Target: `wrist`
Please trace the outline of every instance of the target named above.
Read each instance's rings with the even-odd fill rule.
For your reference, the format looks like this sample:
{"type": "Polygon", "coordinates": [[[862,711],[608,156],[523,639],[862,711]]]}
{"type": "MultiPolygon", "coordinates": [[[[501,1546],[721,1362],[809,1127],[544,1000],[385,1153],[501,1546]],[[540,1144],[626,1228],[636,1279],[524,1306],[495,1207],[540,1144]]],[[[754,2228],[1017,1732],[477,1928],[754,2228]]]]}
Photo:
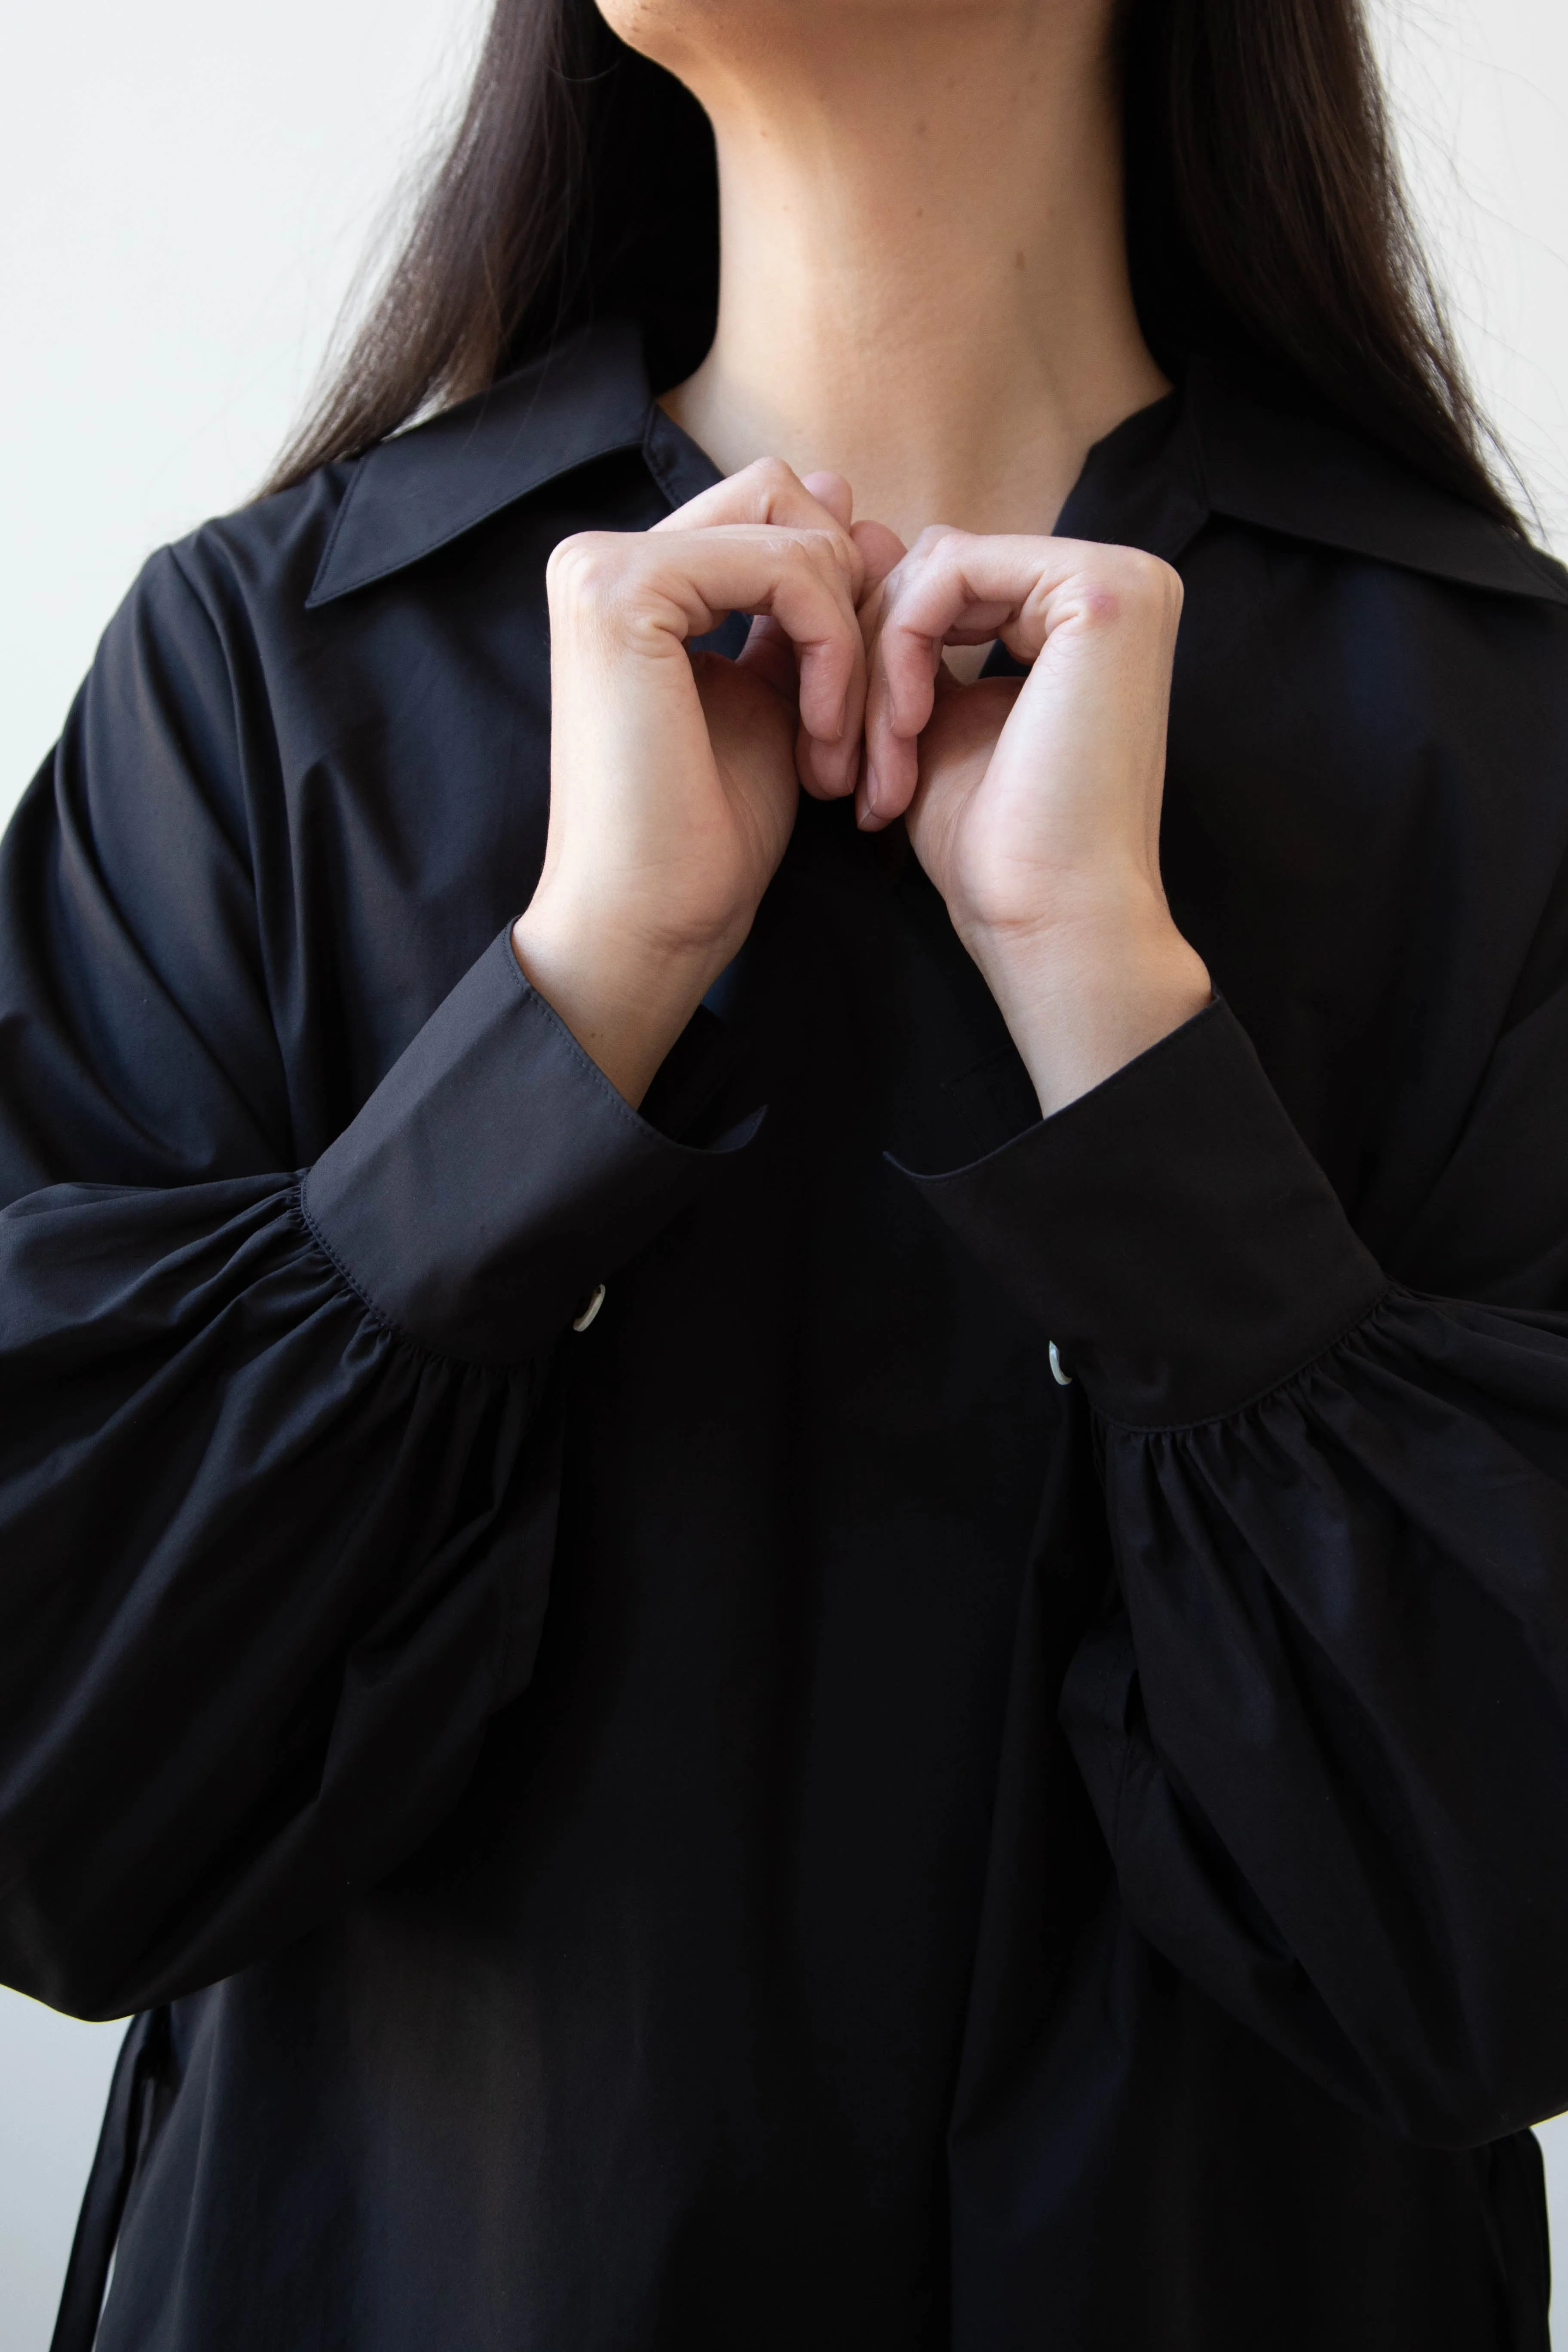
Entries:
{"type": "Polygon", "coordinates": [[[1214,998],[1211,980],[1202,959],[1177,929],[1162,897],[1147,891],[1114,904],[1093,904],[1058,912],[1047,921],[968,928],[963,942],[986,980],[1022,1056],[1047,1118],[1100,1083],[1202,1011],[1214,998]]]}
{"type": "Polygon", "coordinates": [[[563,1021],[583,1049],[634,1108],[640,1103],[654,1076],[734,950],[723,941],[655,940],[605,912],[563,907],[541,891],[511,929],[511,949],[526,979],[563,1021]]]}

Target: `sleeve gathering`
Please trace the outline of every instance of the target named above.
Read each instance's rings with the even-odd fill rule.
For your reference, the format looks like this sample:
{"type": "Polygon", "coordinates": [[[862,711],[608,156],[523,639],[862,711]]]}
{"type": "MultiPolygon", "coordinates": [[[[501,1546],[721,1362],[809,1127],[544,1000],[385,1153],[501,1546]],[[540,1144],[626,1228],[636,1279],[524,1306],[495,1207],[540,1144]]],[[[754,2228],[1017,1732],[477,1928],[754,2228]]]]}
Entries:
{"type": "Polygon", "coordinates": [[[504,933],[456,984],[342,1133],[303,1174],[294,1166],[281,1057],[267,996],[238,768],[266,748],[239,739],[224,645],[176,563],[157,558],[109,633],[60,745],[17,812],[0,866],[0,1974],[25,1991],[77,2014],[116,2016],[217,1979],[292,1939],[409,1854],[459,1795],[492,1714],[528,1683],[548,1596],[559,1468],[552,1351],[589,1291],[697,1195],[749,1126],[700,1150],[671,1141],[629,1108],[523,980],[504,933]]]}
{"type": "Polygon", "coordinates": [[[1507,1083],[1484,1089],[1455,1159],[1464,1232],[1487,1225],[1489,1297],[1460,1302],[1393,1283],[1368,1253],[1286,1114],[1234,1015],[1217,1003],[1094,1091],[968,1169],[915,1181],[976,1255],[1037,1319],[1086,1392],[1099,1425],[1119,1601],[1080,1647],[1065,1685],[1062,1715],[1135,1924],[1173,1965],[1336,2095],[1402,2135],[1444,2146],[1495,2139],[1568,2102],[1568,1320],[1558,1289],[1568,1214],[1549,1248],[1540,1228],[1546,1191],[1520,1103],[1562,1097],[1561,1018],[1537,1014],[1499,1048],[1507,1083]]]}

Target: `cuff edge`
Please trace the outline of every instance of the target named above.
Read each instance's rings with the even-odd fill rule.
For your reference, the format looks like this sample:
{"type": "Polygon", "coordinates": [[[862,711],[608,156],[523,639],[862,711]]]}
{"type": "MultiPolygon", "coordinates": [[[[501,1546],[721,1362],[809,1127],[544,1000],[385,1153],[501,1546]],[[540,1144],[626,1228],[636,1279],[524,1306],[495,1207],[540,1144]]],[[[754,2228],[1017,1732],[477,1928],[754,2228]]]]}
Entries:
{"type": "Polygon", "coordinates": [[[1156,1055],[1169,1055],[1178,1039],[1184,1041],[1213,1022],[1214,1016],[1227,1009],[1224,998],[1215,991],[1208,1003],[1094,1085],[1050,1114],[1046,1113],[971,1160],[954,1168],[928,1171],[913,1170],[888,1150],[883,1159],[910,1181],[930,1192],[973,1176],[1028,1139],[1043,1136],[1068,1119],[1085,1105],[1101,1105],[1156,1055]]]}
{"type": "MultiPolygon", "coordinates": [[[[526,1007],[536,1012],[555,1034],[589,1084],[594,1087],[609,1110],[626,1125],[638,1140],[655,1145],[681,1160],[698,1163],[745,1148],[766,1117],[768,1106],[763,1103],[709,1144],[689,1144],[679,1139],[645,1118],[641,1110],[627,1100],[583,1045],[555,1009],[527,978],[511,948],[510,925],[502,935],[507,961],[526,1007]]],[[[673,1055],[679,1045],[679,1038],[670,1050],[673,1055]]]]}

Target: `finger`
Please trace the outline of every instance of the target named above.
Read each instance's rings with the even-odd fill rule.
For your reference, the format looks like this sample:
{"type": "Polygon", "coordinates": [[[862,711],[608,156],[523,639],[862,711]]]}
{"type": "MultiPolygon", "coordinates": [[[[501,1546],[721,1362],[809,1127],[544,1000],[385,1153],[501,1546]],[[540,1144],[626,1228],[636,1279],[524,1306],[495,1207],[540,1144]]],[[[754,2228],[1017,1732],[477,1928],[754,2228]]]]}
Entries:
{"type": "Polygon", "coordinates": [[[1025,659],[1038,650],[1034,629],[1016,626],[1026,607],[1063,568],[1054,554],[1068,543],[1032,537],[980,536],[936,528],[926,531],[882,583],[870,655],[865,779],[861,790],[861,821],[869,830],[905,813],[918,782],[918,740],[931,716],[944,644],[981,644],[1000,633],[1025,659]]]}
{"type": "MultiPolygon", "coordinates": [[[[874,656],[886,608],[887,597],[897,569],[909,551],[901,539],[889,527],[870,519],[852,525],[852,533],[866,561],[866,577],[858,609],[868,661],[868,698],[873,690],[875,682],[874,656]]],[[[866,830],[878,830],[885,820],[879,818],[873,805],[874,793],[867,748],[862,748],[861,772],[857,793],[858,821],[866,830]]],[[[897,798],[898,788],[895,783],[889,803],[897,798]]],[[[871,714],[868,698],[868,726],[871,714]]]]}
{"type": "Polygon", "coordinates": [[[1031,536],[981,536],[938,529],[924,533],[877,592],[877,620],[870,656],[863,818],[888,821],[907,809],[918,779],[918,738],[930,719],[942,646],[982,643],[996,635],[1019,659],[1034,662],[1051,639],[1097,636],[1119,624],[1150,632],[1165,643],[1167,660],[1181,607],[1181,583],[1170,567],[1139,549],[1031,536]]]}
{"type": "Polygon", "coordinates": [[[826,794],[849,790],[864,711],[865,651],[850,579],[842,560],[848,538],[837,528],[795,530],[775,525],[716,525],[680,533],[590,533],[562,543],[552,558],[552,615],[590,625],[597,643],[658,656],[707,634],[733,611],[771,616],[786,634],[797,663],[799,716],[810,742],[810,776],[826,794]]]}
{"type": "Polygon", "coordinates": [[[837,474],[814,475],[810,479],[829,488],[835,499],[842,495],[843,512],[814,493],[783,460],[764,457],[717,484],[653,526],[653,532],[684,531],[729,525],[767,525],[828,531],[837,543],[844,567],[858,593],[865,562],[848,530],[848,485],[837,474]]]}
{"type": "Polygon", "coordinates": [[[754,670],[770,688],[793,705],[798,698],[797,667],[794,646],[780,624],[769,615],[760,615],[752,620],[745,645],[737,659],[737,666],[754,670]]]}
{"type": "Polygon", "coordinates": [[[930,633],[919,637],[910,625],[905,593],[906,560],[901,558],[858,610],[868,658],[863,772],[858,796],[858,821],[863,829],[874,832],[905,813],[918,783],[918,739],[931,716],[943,639],[930,633]]]}
{"type": "MultiPolygon", "coordinates": [[[[810,796],[822,800],[853,795],[858,780],[861,753],[861,727],[859,723],[846,727],[842,740],[832,748],[816,745],[803,726],[797,730],[795,755],[798,779],[810,796]]],[[[797,703],[799,686],[796,650],[782,625],[769,614],[754,619],[746,644],[738,658],[738,665],[752,670],[784,701],[797,703]]]]}
{"type": "Polygon", "coordinates": [[[865,520],[850,525],[850,535],[860,551],[865,564],[865,576],[861,591],[862,604],[874,590],[879,587],[908,552],[905,544],[889,527],[872,520],[865,520]]]}
{"type": "Polygon", "coordinates": [[[710,603],[724,598],[730,610],[747,610],[771,625],[765,632],[754,632],[743,654],[784,692],[797,697],[802,729],[797,761],[805,788],[821,797],[841,797],[853,791],[858,770],[866,677],[864,647],[848,582],[838,563],[837,545],[819,532],[787,532],[776,527],[752,532],[721,527],[689,537],[692,581],[710,603]]]}
{"type": "Polygon", "coordinates": [[[841,743],[829,747],[820,746],[803,727],[797,732],[795,751],[797,778],[809,796],[822,802],[852,798],[856,795],[861,772],[862,738],[858,729],[847,733],[841,743]]]}
{"type": "Polygon", "coordinates": [[[897,619],[916,637],[931,635],[947,643],[975,643],[999,633],[1017,657],[1030,661],[1038,656],[1048,635],[1069,623],[1096,622],[1146,611],[1153,615],[1180,608],[1180,581],[1169,567],[1139,549],[1043,537],[942,531],[925,534],[898,572],[897,619]]]}
{"type": "Polygon", "coordinates": [[[931,647],[984,642],[1005,628],[1048,589],[1063,566],[1052,561],[1053,541],[1039,539],[941,531],[923,536],[886,584],[879,643],[892,721],[900,732],[923,726],[929,717],[934,666],[931,647]]]}

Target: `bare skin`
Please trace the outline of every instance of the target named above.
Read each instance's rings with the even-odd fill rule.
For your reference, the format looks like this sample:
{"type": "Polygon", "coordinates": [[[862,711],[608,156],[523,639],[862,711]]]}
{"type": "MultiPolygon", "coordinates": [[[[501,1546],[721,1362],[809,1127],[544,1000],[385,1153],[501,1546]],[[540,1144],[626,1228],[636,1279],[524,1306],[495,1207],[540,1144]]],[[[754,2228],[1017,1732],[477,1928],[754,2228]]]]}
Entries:
{"type": "Polygon", "coordinates": [[[1164,389],[1132,319],[1122,243],[1108,0],[610,0],[616,29],[686,79],[714,120],[721,162],[724,261],[718,339],[701,370],[665,404],[733,478],[647,534],[590,534],[558,550],[550,582],[555,709],[550,842],[539,890],[513,932],[521,965],[614,1083],[634,1102],[745,931],[788,840],[798,792],[855,797],[867,830],[906,816],[912,842],[1002,1008],[1048,1115],[1155,1042],[1209,1000],[1207,973],[1170,920],[1156,861],[1166,706],[1181,591],[1173,572],[1142,552],[1055,541],[1048,530],[1091,442],[1164,389]],[[998,635],[1034,667],[1024,688],[959,685],[952,670],[998,635]],[[762,615],[740,665],[688,657],[684,644],[732,608],[762,615]]]}
{"type": "Polygon", "coordinates": [[[1092,1087],[1200,1010],[1212,997],[1207,970],[1172,921],[1160,877],[1158,849],[1171,669],[1182,601],[1180,578],[1164,563],[1139,551],[1047,538],[955,533],[929,530],[868,599],[863,616],[872,646],[863,797],[879,824],[906,814],[911,842],[1004,1014],[1047,1116],[1092,1087]],[[987,642],[996,635],[1031,668],[1026,681],[958,685],[943,673],[942,644],[987,642]]]}
{"type": "Polygon", "coordinates": [[[829,476],[805,486],[781,462],[760,461],[644,533],[584,533],[561,543],[549,569],[552,683],[552,808],[543,874],[512,939],[522,970],[619,1090],[636,1104],[707,989],[737,950],[790,838],[801,785],[826,799],[853,790],[859,765],[867,662],[857,602],[867,587],[868,562],[848,530],[848,486],[829,476]],[[737,608],[763,614],[740,661],[687,654],[685,644],[737,608]]]}
{"type": "Polygon", "coordinates": [[[1106,0],[1036,0],[1006,6],[965,0],[605,0],[611,23],[688,81],[716,127],[722,224],[720,316],[714,344],[693,377],[665,396],[665,406],[728,474],[763,456],[781,456],[799,473],[828,467],[854,483],[858,509],[909,541],[937,521],[977,533],[1049,530],[1093,441],[1169,388],[1141,338],[1129,284],[1121,215],[1121,157],[1106,0]]]}

